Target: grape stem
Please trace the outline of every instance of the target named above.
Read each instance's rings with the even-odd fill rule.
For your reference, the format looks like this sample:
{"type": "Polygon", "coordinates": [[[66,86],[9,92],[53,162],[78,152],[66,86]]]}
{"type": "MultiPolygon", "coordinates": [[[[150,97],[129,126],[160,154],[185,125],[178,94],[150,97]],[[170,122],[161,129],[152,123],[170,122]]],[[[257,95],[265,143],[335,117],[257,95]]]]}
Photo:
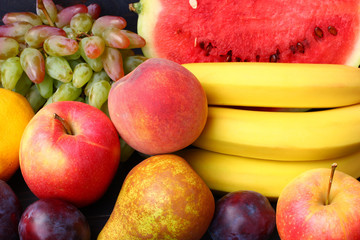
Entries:
{"type": "Polygon", "coordinates": [[[334,175],[336,167],[337,167],[337,163],[333,163],[331,166],[331,171],[329,181],[328,189],[326,199],[325,205],[329,205],[330,192],[331,188],[334,175]]]}
{"type": "Polygon", "coordinates": [[[61,117],[56,113],[54,113],[54,119],[59,120],[65,129],[66,133],[69,135],[73,135],[71,129],[70,125],[61,117]]]}
{"type": "Polygon", "coordinates": [[[54,27],[55,26],[48,13],[44,5],[42,0],[37,0],[37,4],[39,9],[42,10],[49,24],[49,25],[54,27]]]}

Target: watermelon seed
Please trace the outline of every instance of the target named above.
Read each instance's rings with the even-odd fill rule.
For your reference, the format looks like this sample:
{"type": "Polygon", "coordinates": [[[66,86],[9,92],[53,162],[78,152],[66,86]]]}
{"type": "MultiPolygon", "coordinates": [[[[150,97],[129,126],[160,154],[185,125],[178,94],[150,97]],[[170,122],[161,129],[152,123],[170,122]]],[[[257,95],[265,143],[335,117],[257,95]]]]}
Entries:
{"type": "Polygon", "coordinates": [[[337,29],[335,27],[331,26],[329,26],[328,29],[329,33],[332,35],[336,36],[337,34],[337,29]]]}
{"type": "Polygon", "coordinates": [[[210,51],[211,51],[213,47],[211,43],[209,43],[206,48],[205,50],[206,52],[205,51],[205,56],[209,56],[210,55],[210,51]]]}
{"type": "Polygon", "coordinates": [[[276,58],[278,58],[276,54],[272,54],[269,58],[269,62],[277,62],[278,59],[276,58]]]}
{"type": "Polygon", "coordinates": [[[323,36],[323,32],[321,28],[317,27],[315,27],[314,32],[317,37],[322,38],[323,36]]]}
{"type": "Polygon", "coordinates": [[[294,45],[290,45],[290,49],[293,54],[297,53],[296,52],[296,49],[294,45]]]}
{"type": "Polygon", "coordinates": [[[256,55],[256,62],[259,62],[260,60],[260,55],[256,55]]]}
{"type": "Polygon", "coordinates": [[[296,45],[297,50],[301,53],[304,53],[305,51],[304,45],[302,43],[298,42],[296,45]]]}
{"type": "Polygon", "coordinates": [[[199,46],[201,49],[205,49],[205,43],[201,41],[199,44],[199,46]]]}
{"type": "Polygon", "coordinates": [[[235,57],[235,61],[237,62],[241,62],[241,58],[237,57],[235,57]]]}

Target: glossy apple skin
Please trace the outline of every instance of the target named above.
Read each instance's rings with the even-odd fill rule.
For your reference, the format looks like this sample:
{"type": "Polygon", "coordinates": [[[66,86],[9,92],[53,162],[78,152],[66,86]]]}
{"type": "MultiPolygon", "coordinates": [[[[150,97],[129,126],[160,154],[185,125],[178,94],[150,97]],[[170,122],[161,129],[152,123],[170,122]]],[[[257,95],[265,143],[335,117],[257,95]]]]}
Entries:
{"type": "Polygon", "coordinates": [[[252,191],[235,191],[227,194],[218,200],[217,201],[215,207],[215,212],[214,217],[208,231],[213,240],[265,240],[270,238],[275,228],[275,211],[266,197],[259,193],[252,191]]]}
{"type": "Polygon", "coordinates": [[[18,234],[17,227],[21,216],[22,210],[20,203],[17,196],[9,185],[4,181],[0,179],[0,239],[13,240],[18,239],[18,234]]]}
{"type": "Polygon", "coordinates": [[[281,193],[277,202],[276,217],[277,228],[281,240],[308,239],[336,240],[343,239],[360,239],[360,184],[358,180],[336,169],[330,193],[330,200],[329,205],[325,205],[325,201],[329,182],[330,173],[330,169],[317,169],[309,170],[298,176],[285,187],[281,193]]]}
{"type": "Polygon", "coordinates": [[[21,240],[48,240],[52,239],[61,240],[90,240],[90,228],[86,218],[75,206],[61,200],[53,199],[41,199],[43,200],[38,200],[27,207],[21,217],[18,228],[19,234],[21,240]]]}
{"type": "Polygon", "coordinates": [[[171,153],[187,147],[197,139],[205,126],[208,112],[207,100],[205,92],[197,78],[188,70],[179,64],[166,59],[156,58],[151,58],[142,63],[130,73],[113,84],[109,93],[108,102],[108,107],[110,116],[120,135],[131,147],[140,152],[149,155],[153,155],[171,153]]]}
{"type": "Polygon", "coordinates": [[[32,192],[39,198],[58,198],[69,202],[78,207],[86,206],[95,202],[104,194],[111,182],[117,170],[120,159],[120,142],[118,134],[110,119],[100,110],[85,103],[72,101],[65,101],[49,104],[36,113],[25,129],[20,144],[20,168],[25,181],[32,192]],[[68,123],[72,130],[72,134],[67,134],[63,124],[53,117],[55,112],[68,123]]]}

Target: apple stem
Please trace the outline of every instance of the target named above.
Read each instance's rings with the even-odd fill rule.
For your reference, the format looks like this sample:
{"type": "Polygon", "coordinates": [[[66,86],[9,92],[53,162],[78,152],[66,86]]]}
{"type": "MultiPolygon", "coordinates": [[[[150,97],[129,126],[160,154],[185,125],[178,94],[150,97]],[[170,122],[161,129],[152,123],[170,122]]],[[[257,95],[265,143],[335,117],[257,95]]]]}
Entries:
{"type": "Polygon", "coordinates": [[[37,0],[37,4],[39,9],[42,10],[49,24],[49,25],[54,27],[55,26],[48,13],[42,0],[37,0]]]}
{"type": "Polygon", "coordinates": [[[73,135],[69,124],[62,118],[56,113],[54,113],[54,119],[55,119],[59,120],[65,129],[67,134],[72,135],[73,135]]]}
{"type": "Polygon", "coordinates": [[[330,192],[331,188],[334,175],[336,167],[337,167],[337,163],[333,163],[331,166],[331,173],[330,175],[328,189],[326,199],[325,205],[329,205],[329,200],[330,192]]]}

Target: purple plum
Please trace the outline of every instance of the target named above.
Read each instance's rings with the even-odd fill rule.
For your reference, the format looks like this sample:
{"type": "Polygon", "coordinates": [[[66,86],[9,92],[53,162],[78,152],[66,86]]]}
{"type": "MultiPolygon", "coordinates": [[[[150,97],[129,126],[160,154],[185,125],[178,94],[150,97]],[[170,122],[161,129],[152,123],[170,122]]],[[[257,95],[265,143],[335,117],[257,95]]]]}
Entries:
{"type": "Polygon", "coordinates": [[[28,206],[25,210],[21,217],[18,228],[20,237],[21,240],[76,240],[90,240],[90,228],[85,216],[81,212],[80,210],[73,205],[64,201],[55,199],[40,199],[28,206]]]}
{"type": "Polygon", "coordinates": [[[275,219],[275,211],[267,198],[258,192],[250,191],[235,191],[227,194],[218,200],[216,204],[214,216],[211,224],[208,229],[208,231],[213,240],[264,240],[269,239],[274,231],[276,222],[275,219]]]}
{"type": "Polygon", "coordinates": [[[4,181],[0,179],[0,239],[4,239],[9,240],[18,239],[18,224],[20,220],[22,209],[18,198],[10,186],[4,181]]]}

